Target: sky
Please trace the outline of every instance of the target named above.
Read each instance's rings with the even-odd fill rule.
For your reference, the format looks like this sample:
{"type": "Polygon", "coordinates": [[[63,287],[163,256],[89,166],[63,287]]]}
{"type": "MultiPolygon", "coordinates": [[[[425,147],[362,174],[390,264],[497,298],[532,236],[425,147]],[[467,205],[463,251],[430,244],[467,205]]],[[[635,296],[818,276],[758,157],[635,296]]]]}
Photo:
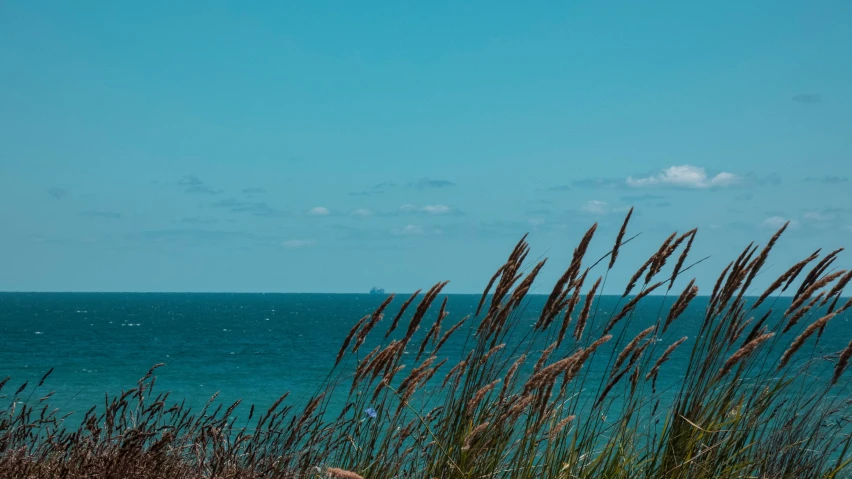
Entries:
{"type": "Polygon", "coordinates": [[[671,232],[699,228],[691,258],[711,257],[688,271],[706,295],[720,270],[752,240],[763,244],[783,222],[792,222],[756,285],[819,248],[849,247],[852,236],[852,3],[846,0],[713,2],[654,1],[282,2],[51,2],[11,0],[0,6],[0,291],[367,292],[372,286],[407,293],[445,279],[451,293],[478,293],[524,233],[530,233],[531,259],[550,258],[534,291],[545,293],[569,263],[574,246],[589,226],[599,224],[588,258],[608,252],[628,207],[636,207],[627,235],[642,234],[624,248],[604,292],[620,292],[629,276],[671,232]]]}

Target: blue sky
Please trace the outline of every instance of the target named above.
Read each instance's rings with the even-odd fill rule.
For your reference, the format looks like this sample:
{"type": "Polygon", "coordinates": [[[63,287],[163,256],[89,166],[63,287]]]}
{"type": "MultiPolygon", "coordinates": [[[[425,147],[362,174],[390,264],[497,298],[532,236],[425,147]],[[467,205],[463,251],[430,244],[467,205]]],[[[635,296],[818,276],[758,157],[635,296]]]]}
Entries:
{"type": "Polygon", "coordinates": [[[694,256],[713,255],[693,270],[706,294],[721,267],[751,240],[764,242],[783,220],[794,222],[768,266],[774,274],[818,247],[835,248],[852,238],[852,56],[852,1],[772,1],[736,2],[623,1],[510,2],[35,2],[7,1],[0,8],[0,291],[224,291],[361,292],[375,285],[403,293],[449,278],[451,292],[478,292],[520,236],[529,231],[534,256],[550,256],[541,290],[566,266],[576,242],[593,222],[601,224],[590,255],[608,250],[628,206],[637,208],[630,232],[643,234],[626,249],[606,288],[613,293],[669,232],[699,227],[694,256]]]}

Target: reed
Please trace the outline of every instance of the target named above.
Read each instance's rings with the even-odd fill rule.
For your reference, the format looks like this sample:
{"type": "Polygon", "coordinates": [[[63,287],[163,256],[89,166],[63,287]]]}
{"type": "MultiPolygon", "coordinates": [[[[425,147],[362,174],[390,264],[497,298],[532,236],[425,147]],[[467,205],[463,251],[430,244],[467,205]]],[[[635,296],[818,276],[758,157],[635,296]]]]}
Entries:
{"type": "Polygon", "coordinates": [[[63,412],[50,406],[50,370],[40,381],[12,387],[7,379],[0,380],[0,398],[9,404],[0,411],[0,477],[67,479],[98,478],[350,479],[433,478],[626,478],[838,478],[852,475],[852,395],[846,378],[852,343],[835,354],[823,354],[818,347],[822,330],[832,330],[852,303],[841,299],[852,273],[831,270],[841,250],[819,257],[819,251],[790,266],[757,297],[747,295],[787,226],[775,233],[763,249],[752,243],[722,271],[702,312],[695,279],[682,280],[693,264],[690,255],[698,230],[668,236],[626,284],[621,307],[605,314],[599,301],[606,279],[626,253],[630,210],[609,253],[596,262],[585,259],[599,227],[594,225],[582,235],[569,263],[552,288],[541,310],[530,312],[530,293],[546,261],[528,263],[529,246],[523,237],[488,282],[473,315],[452,319],[452,298],[441,294],[445,281],[407,297],[398,307],[391,295],[358,322],[345,337],[328,376],[305,402],[292,401],[286,393],[268,409],[218,403],[215,395],[202,410],[194,410],[156,388],[156,365],[132,389],[108,396],[71,426],[63,412]],[[672,301],[654,292],[671,290],[680,280],[684,291],[672,301]],[[689,324],[696,326],[690,342],[679,333],[689,324]],[[587,276],[599,278],[582,293],[587,276]],[[778,296],[792,286],[792,300],[778,296]],[[390,325],[381,321],[394,311],[390,325]],[[677,261],[665,266],[679,249],[677,261]]]}
{"type": "Polygon", "coordinates": [[[326,474],[329,478],[340,479],[364,479],[362,476],[354,472],[345,470],[338,468],[333,468],[331,467],[326,470],[326,474]]]}
{"type": "Polygon", "coordinates": [[[721,378],[730,372],[731,369],[739,362],[748,355],[754,352],[760,344],[770,339],[774,336],[774,333],[768,333],[761,335],[745,344],[727,360],[719,372],[717,378],[721,378]]]}

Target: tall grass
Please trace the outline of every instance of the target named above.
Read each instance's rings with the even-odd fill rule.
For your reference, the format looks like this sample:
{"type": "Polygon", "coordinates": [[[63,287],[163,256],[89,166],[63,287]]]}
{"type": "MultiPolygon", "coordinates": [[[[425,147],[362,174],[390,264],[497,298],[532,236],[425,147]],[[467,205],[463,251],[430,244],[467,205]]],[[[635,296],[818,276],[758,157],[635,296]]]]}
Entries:
{"type": "Polygon", "coordinates": [[[849,476],[851,435],[847,415],[852,398],[844,376],[852,346],[825,357],[815,355],[817,344],[852,304],[841,297],[852,273],[835,269],[838,250],[821,257],[818,252],[793,265],[756,298],[749,293],[785,225],[761,248],[752,244],[724,269],[714,286],[694,337],[677,337],[673,327],[699,292],[694,280],[683,281],[694,261],[688,256],[697,230],[669,236],[632,277],[615,311],[603,313],[598,298],[626,240],[629,214],[610,252],[602,258],[585,258],[597,225],[584,234],[569,265],[553,287],[533,327],[521,321],[530,289],[546,260],[528,263],[529,246],[523,238],[490,280],[472,317],[450,319],[442,282],[399,303],[392,295],[354,326],[341,347],[334,368],[306,404],[292,405],[285,395],[268,409],[216,405],[215,398],[197,412],[155,388],[155,367],[132,389],[110,397],[84,414],[79,428],[66,427],[61,412],[48,406],[50,394],[40,397],[46,376],[35,387],[22,386],[13,393],[6,379],[0,387],[10,405],[0,415],[0,476],[20,478],[264,478],[268,477],[399,478],[829,478],[849,476]],[[677,299],[648,324],[637,324],[636,305],[670,292],[677,299]],[[451,362],[442,348],[452,335],[463,335],[464,356],[451,362]],[[789,308],[774,313],[784,292],[793,294],[789,308]],[[657,384],[663,370],[667,376],[679,378],[674,384],[657,384]],[[332,398],[346,398],[342,410],[331,409],[332,398]],[[684,362],[667,361],[674,355],[689,353],[684,362]],[[367,353],[364,344],[379,344],[367,353]]]}

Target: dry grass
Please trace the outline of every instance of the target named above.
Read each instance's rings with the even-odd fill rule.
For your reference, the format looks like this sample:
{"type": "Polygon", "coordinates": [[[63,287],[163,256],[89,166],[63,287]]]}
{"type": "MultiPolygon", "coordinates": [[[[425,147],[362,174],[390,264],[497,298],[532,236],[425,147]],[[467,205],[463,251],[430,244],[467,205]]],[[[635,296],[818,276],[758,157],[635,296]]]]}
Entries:
{"type": "Polygon", "coordinates": [[[852,304],[835,309],[851,274],[830,269],[840,251],[829,253],[808,270],[817,253],[792,266],[753,302],[748,291],[785,228],[774,235],[763,250],[750,244],[719,276],[693,337],[677,339],[665,334],[699,292],[692,279],[672,305],[650,292],[668,290],[692,267],[688,256],[697,231],[671,235],[632,277],[621,300],[625,303],[610,315],[599,311],[595,298],[627,244],[628,215],[609,254],[586,266],[586,253],[596,231],[596,224],[584,234],[567,268],[555,284],[532,330],[520,321],[529,291],[544,263],[527,264],[528,246],[524,237],[489,282],[473,317],[460,319],[442,335],[441,330],[451,304],[437,300],[446,282],[404,300],[383,335],[375,332],[394,300],[392,296],[356,324],[344,341],[329,377],[301,408],[287,403],[286,394],[266,411],[219,405],[213,400],[197,412],[155,390],[155,367],[132,389],[109,398],[84,414],[79,428],[66,428],[61,412],[49,406],[50,394],[38,397],[47,375],[36,386],[23,385],[13,393],[7,380],[0,382],[8,406],[0,415],[0,477],[21,478],[493,478],[829,478],[849,476],[850,430],[847,414],[852,398],[843,376],[852,353],[852,344],[834,356],[813,358],[813,347],[830,321],[852,304]],[[660,314],[648,325],[635,324],[638,303],[660,302],[660,314]],[[803,272],[789,309],[773,316],[770,309],[803,272]],[[466,353],[449,364],[440,349],[455,334],[466,353]],[[669,366],[676,383],[657,389],[658,372],[669,366]],[[345,399],[343,411],[330,410],[331,397],[345,399]],[[680,250],[673,268],[664,273],[667,260],[680,250]],[[377,345],[369,354],[356,354],[366,343],[377,345]],[[690,349],[684,361],[666,361],[685,350],[690,349]],[[760,320],[749,317],[760,306],[760,320]]]}

